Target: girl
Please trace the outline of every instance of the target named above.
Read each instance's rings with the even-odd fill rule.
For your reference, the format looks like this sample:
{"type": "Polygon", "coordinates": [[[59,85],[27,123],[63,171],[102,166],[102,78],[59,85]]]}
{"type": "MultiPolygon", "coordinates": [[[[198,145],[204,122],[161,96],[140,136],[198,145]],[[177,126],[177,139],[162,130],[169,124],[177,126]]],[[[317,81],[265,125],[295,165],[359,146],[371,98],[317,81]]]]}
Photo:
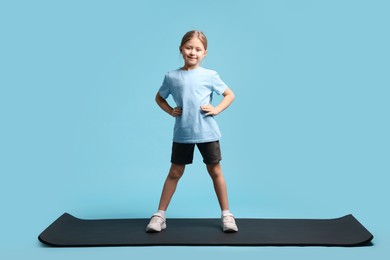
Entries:
{"type": "Polygon", "coordinates": [[[191,164],[193,159],[194,147],[197,146],[212,180],[221,210],[222,228],[223,232],[233,232],[238,231],[234,218],[229,209],[226,184],[220,164],[221,156],[219,141],[221,134],[214,117],[227,108],[234,99],[234,94],[226,85],[215,71],[200,67],[200,63],[207,54],[207,39],[203,32],[194,30],[186,33],[183,37],[179,48],[184,60],[184,67],[167,73],[161,86],[156,96],[156,101],[161,109],[176,119],[174,129],[171,159],[171,166],[163,187],[158,210],[152,217],[146,229],[147,232],[158,232],[166,228],[165,212],[175,191],[178,182],[184,172],[186,164],[191,164]],[[224,95],[223,99],[218,106],[214,107],[211,104],[213,92],[224,95]],[[177,106],[173,109],[166,101],[170,94],[177,106]]]}

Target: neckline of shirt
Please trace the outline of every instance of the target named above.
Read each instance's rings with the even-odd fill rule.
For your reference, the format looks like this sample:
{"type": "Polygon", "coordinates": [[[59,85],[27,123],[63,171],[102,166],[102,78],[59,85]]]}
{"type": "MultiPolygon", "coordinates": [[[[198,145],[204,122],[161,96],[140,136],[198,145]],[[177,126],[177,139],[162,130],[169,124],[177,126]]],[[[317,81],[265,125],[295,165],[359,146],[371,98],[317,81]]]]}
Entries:
{"type": "Polygon", "coordinates": [[[189,73],[193,71],[196,71],[202,68],[203,67],[199,66],[197,68],[189,70],[185,70],[182,68],[180,68],[177,70],[189,73]]]}

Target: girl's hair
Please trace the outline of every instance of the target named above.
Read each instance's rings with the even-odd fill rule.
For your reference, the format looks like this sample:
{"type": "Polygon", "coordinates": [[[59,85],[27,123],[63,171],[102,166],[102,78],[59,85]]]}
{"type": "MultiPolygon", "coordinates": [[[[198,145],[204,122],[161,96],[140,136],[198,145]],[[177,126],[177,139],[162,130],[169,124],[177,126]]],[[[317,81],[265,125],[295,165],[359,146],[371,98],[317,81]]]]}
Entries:
{"type": "Polygon", "coordinates": [[[182,46],[187,42],[191,40],[192,38],[197,37],[202,43],[206,51],[207,49],[207,39],[205,35],[202,31],[194,30],[187,32],[183,37],[180,46],[180,52],[182,47],[182,46]]]}

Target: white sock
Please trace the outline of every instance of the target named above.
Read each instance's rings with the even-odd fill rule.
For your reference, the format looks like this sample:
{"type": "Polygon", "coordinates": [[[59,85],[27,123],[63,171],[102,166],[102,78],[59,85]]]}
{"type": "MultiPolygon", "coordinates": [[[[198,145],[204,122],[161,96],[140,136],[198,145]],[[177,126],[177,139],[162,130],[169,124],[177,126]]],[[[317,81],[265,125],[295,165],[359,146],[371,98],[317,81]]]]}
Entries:
{"type": "Polygon", "coordinates": [[[222,210],[222,216],[224,216],[230,214],[231,214],[230,210],[222,210]]]}
{"type": "Polygon", "coordinates": [[[164,218],[165,218],[165,212],[167,211],[162,210],[158,210],[158,212],[157,213],[164,218]]]}

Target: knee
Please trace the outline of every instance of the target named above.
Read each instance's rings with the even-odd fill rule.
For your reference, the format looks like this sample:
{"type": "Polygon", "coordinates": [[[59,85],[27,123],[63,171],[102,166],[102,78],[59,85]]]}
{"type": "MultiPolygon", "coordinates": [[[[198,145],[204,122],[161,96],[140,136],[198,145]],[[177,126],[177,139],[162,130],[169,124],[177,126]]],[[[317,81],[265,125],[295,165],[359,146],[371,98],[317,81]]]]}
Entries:
{"type": "Polygon", "coordinates": [[[207,169],[209,174],[212,179],[215,179],[221,176],[222,176],[222,170],[219,164],[215,164],[211,165],[207,165],[207,169]]]}
{"type": "Polygon", "coordinates": [[[177,181],[180,179],[184,172],[184,166],[178,165],[172,165],[172,166],[169,172],[168,177],[169,179],[177,181]]]}

